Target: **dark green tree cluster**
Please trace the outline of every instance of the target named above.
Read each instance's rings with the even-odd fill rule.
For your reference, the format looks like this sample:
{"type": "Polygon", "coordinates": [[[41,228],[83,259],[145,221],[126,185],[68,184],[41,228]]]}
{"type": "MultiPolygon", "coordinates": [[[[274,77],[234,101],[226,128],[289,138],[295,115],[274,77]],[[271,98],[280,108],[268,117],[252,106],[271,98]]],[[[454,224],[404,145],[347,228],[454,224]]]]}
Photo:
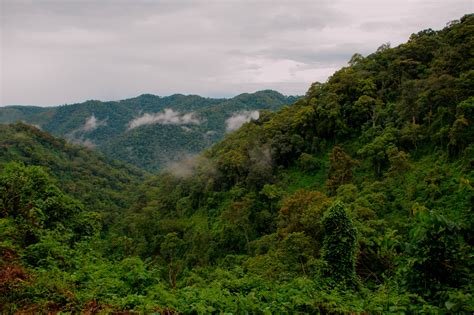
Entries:
{"type": "Polygon", "coordinates": [[[143,179],[147,173],[140,169],[111,159],[87,149],[68,144],[65,140],[56,138],[34,127],[21,123],[13,125],[0,125],[0,167],[11,161],[21,162],[27,165],[40,166],[51,174],[57,185],[68,194],[81,201],[90,210],[102,213],[107,222],[113,221],[113,217],[125,208],[129,207],[133,199],[133,191],[143,179]]]}
{"type": "Polygon", "coordinates": [[[322,251],[322,258],[327,265],[324,277],[336,285],[342,285],[355,286],[356,281],[355,264],[357,241],[356,231],[350,218],[346,212],[344,206],[341,202],[337,201],[330,207],[322,221],[324,228],[324,245],[322,251]]]}

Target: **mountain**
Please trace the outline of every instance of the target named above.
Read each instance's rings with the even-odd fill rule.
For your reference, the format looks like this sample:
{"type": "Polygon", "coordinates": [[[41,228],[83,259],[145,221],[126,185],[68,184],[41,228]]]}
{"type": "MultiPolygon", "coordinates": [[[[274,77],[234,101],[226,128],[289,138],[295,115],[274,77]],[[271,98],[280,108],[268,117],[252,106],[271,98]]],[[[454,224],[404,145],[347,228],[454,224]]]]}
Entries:
{"type": "MultiPolygon", "coordinates": [[[[130,253],[146,259],[159,252],[156,265],[162,273],[178,302],[158,298],[158,305],[175,307],[179,312],[188,313],[202,309],[256,312],[265,308],[272,313],[431,312],[472,312],[473,244],[472,232],[474,224],[472,209],[474,202],[474,100],[473,71],[474,15],[469,15],[440,31],[426,30],[412,35],[407,43],[394,48],[384,45],[367,57],[355,54],[348,65],[333,74],[326,83],[313,83],[303,99],[275,113],[268,113],[242,127],[212,147],[192,163],[184,163],[178,168],[152,178],[142,185],[142,198],[123,219],[115,233],[129,237],[138,245],[130,253]]],[[[153,304],[153,297],[142,302],[153,304]]]]}
{"type": "Polygon", "coordinates": [[[474,15],[469,14],[439,31],[427,30],[412,35],[407,43],[391,48],[387,44],[365,57],[355,53],[347,66],[334,73],[325,83],[313,83],[304,97],[274,113],[264,112],[198,156],[145,179],[132,191],[125,191],[136,196],[104,232],[95,227],[95,221],[75,207],[76,203],[48,183],[47,176],[31,165],[19,166],[14,162],[0,167],[0,232],[3,237],[0,243],[0,304],[5,312],[64,311],[102,312],[219,313],[468,313],[474,312],[473,291],[474,167],[474,15]],[[58,216],[56,209],[64,209],[65,216],[58,216]],[[18,180],[29,185],[14,185],[18,180]],[[85,223],[78,229],[77,220],[85,223]]]}
{"type": "Polygon", "coordinates": [[[222,139],[227,131],[235,129],[241,123],[258,117],[258,111],[265,110],[275,111],[283,106],[293,103],[297,98],[284,96],[277,92],[268,90],[249,94],[242,94],[230,99],[214,99],[191,95],[187,96],[178,94],[167,97],[144,95],[134,98],[116,102],[88,101],[84,103],[45,108],[28,106],[11,106],[0,108],[0,123],[9,123],[21,121],[34,125],[56,136],[64,138],[70,142],[90,147],[96,147],[109,157],[121,160],[151,171],[155,171],[184,157],[197,154],[217,141],[222,139]]]}
{"type": "Polygon", "coordinates": [[[39,166],[50,173],[52,180],[63,190],[74,198],[78,198],[89,209],[100,213],[110,218],[129,206],[132,200],[130,192],[144,179],[147,173],[133,166],[106,157],[92,150],[79,146],[67,143],[65,140],[56,138],[47,133],[27,124],[19,123],[11,125],[0,125],[0,169],[4,168],[9,162],[14,161],[22,164],[39,166]]]}

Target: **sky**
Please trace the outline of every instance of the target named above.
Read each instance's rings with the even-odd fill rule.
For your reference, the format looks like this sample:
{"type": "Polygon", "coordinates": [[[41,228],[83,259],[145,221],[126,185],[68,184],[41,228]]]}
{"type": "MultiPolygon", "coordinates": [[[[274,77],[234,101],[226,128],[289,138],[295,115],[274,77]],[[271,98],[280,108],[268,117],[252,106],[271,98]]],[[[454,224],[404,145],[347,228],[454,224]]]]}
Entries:
{"type": "Polygon", "coordinates": [[[0,0],[0,105],[35,105],[46,106],[68,104],[93,99],[104,100],[119,100],[147,93],[163,96],[177,93],[202,95],[208,97],[231,97],[242,93],[268,89],[276,90],[286,95],[303,95],[313,81],[325,82],[333,72],[345,65],[354,53],[369,54],[388,41],[393,47],[406,41],[411,34],[427,28],[442,29],[450,21],[461,18],[465,14],[474,12],[474,0],[372,0],[254,1],[206,0],[202,1],[120,0],[62,0],[48,1],[0,0]]]}

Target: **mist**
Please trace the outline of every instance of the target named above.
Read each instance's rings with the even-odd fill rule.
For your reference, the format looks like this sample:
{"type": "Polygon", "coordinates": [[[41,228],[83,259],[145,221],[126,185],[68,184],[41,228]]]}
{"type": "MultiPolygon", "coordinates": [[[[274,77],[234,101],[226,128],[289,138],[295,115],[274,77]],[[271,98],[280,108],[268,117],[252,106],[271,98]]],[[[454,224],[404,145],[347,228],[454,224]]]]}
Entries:
{"type": "Polygon", "coordinates": [[[257,111],[245,111],[237,113],[236,113],[226,120],[226,130],[228,131],[232,131],[236,130],[242,126],[243,124],[252,120],[255,120],[259,118],[259,112],[257,111]]]}
{"type": "Polygon", "coordinates": [[[201,122],[197,117],[195,113],[191,112],[182,114],[167,107],[162,113],[151,113],[153,114],[146,113],[141,116],[130,121],[128,125],[128,130],[134,129],[144,125],[158,124],[169,125],[177,125],[196,124],[200,124],[201,122]]]}

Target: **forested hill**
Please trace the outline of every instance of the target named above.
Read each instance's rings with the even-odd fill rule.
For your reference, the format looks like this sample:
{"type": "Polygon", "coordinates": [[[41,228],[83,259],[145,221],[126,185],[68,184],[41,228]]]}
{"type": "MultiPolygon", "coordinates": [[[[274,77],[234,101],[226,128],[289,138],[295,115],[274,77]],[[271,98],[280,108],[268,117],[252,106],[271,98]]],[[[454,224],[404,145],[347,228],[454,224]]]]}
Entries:
{"type": "Polygon", "coordinates": [[[226,132],[237,128],[242,122],[258,118],[258,111],[265,110],[273,111],[294,102],[297,98],[284,96],[277,92],[268,90],[249,94],[242,94],[230,99],[214,99],[191,95],[186,96],[178,94],[167,97],[161,97],[153,95],[142,95],[138,97],[115,102],[88,101],[83,103],[56,107],[12,106],[0,108],[0,123],[10,123],[21,121],[34,125],[56,136],[64,138],[70,142],[91,147],[96,147],[110,157],[124,161],[149,170],[157,170],[185,156],[197,154],[222,138],[226,132]]]}
{"type": "MultiPolygon", "coordinates": [[[[110,312],[130,310],[165,313],[473,313],[473,289],[474,167],[474,17],[471,13],[440,31],[426,30],[412,35],[407,43],[394,48],[384,45],[369,56],[354,55],[347,66],[334,73],[325,83],[314,83],[303,98],[275,113],[262,112],[258,120],[249,122],[198,157],[176,165],[140,184],[131,206],[103,233],[91,228],[93,220],[84,221],[87,234],[75,226],[71,217],[59,218],[46,206],[44,225],[38,224],[37,211],[28,212],[28,200],[39,210],[49,200],[46,189],[32,197],[7,185],[21,174],[36,174],[27,166],[10,165],[1,169],[2,216],[0,226],[4,239],[1,243],[0,303],[6,311],[31,310],[110,312]],[[11,208],[11,196],[21,196],[21,207],[11,208]],[[67,241],[61,241],[61,231],[67,231],[67,241]]],[[[25,176],[35,182],[35,175],[25,176]]]]}
{"type": "Polygon", "coordinates": [[[65,140],[56,138],[47,133],[29,125],[20,123],[11,125],[0,125],[0,169],[13,160],[21,165],[33,165],[41,167],[51,175],[53,181],[67,193],[76,198],[80,199],[89,210],[99,212],[108,220],[116,216],[126,208],[130,206],[132,200],[131,193],[139,183],[143,181],[147,174],[142,170],[124,163],[110,159],[89,149],[67,143],[65,140]]]}

